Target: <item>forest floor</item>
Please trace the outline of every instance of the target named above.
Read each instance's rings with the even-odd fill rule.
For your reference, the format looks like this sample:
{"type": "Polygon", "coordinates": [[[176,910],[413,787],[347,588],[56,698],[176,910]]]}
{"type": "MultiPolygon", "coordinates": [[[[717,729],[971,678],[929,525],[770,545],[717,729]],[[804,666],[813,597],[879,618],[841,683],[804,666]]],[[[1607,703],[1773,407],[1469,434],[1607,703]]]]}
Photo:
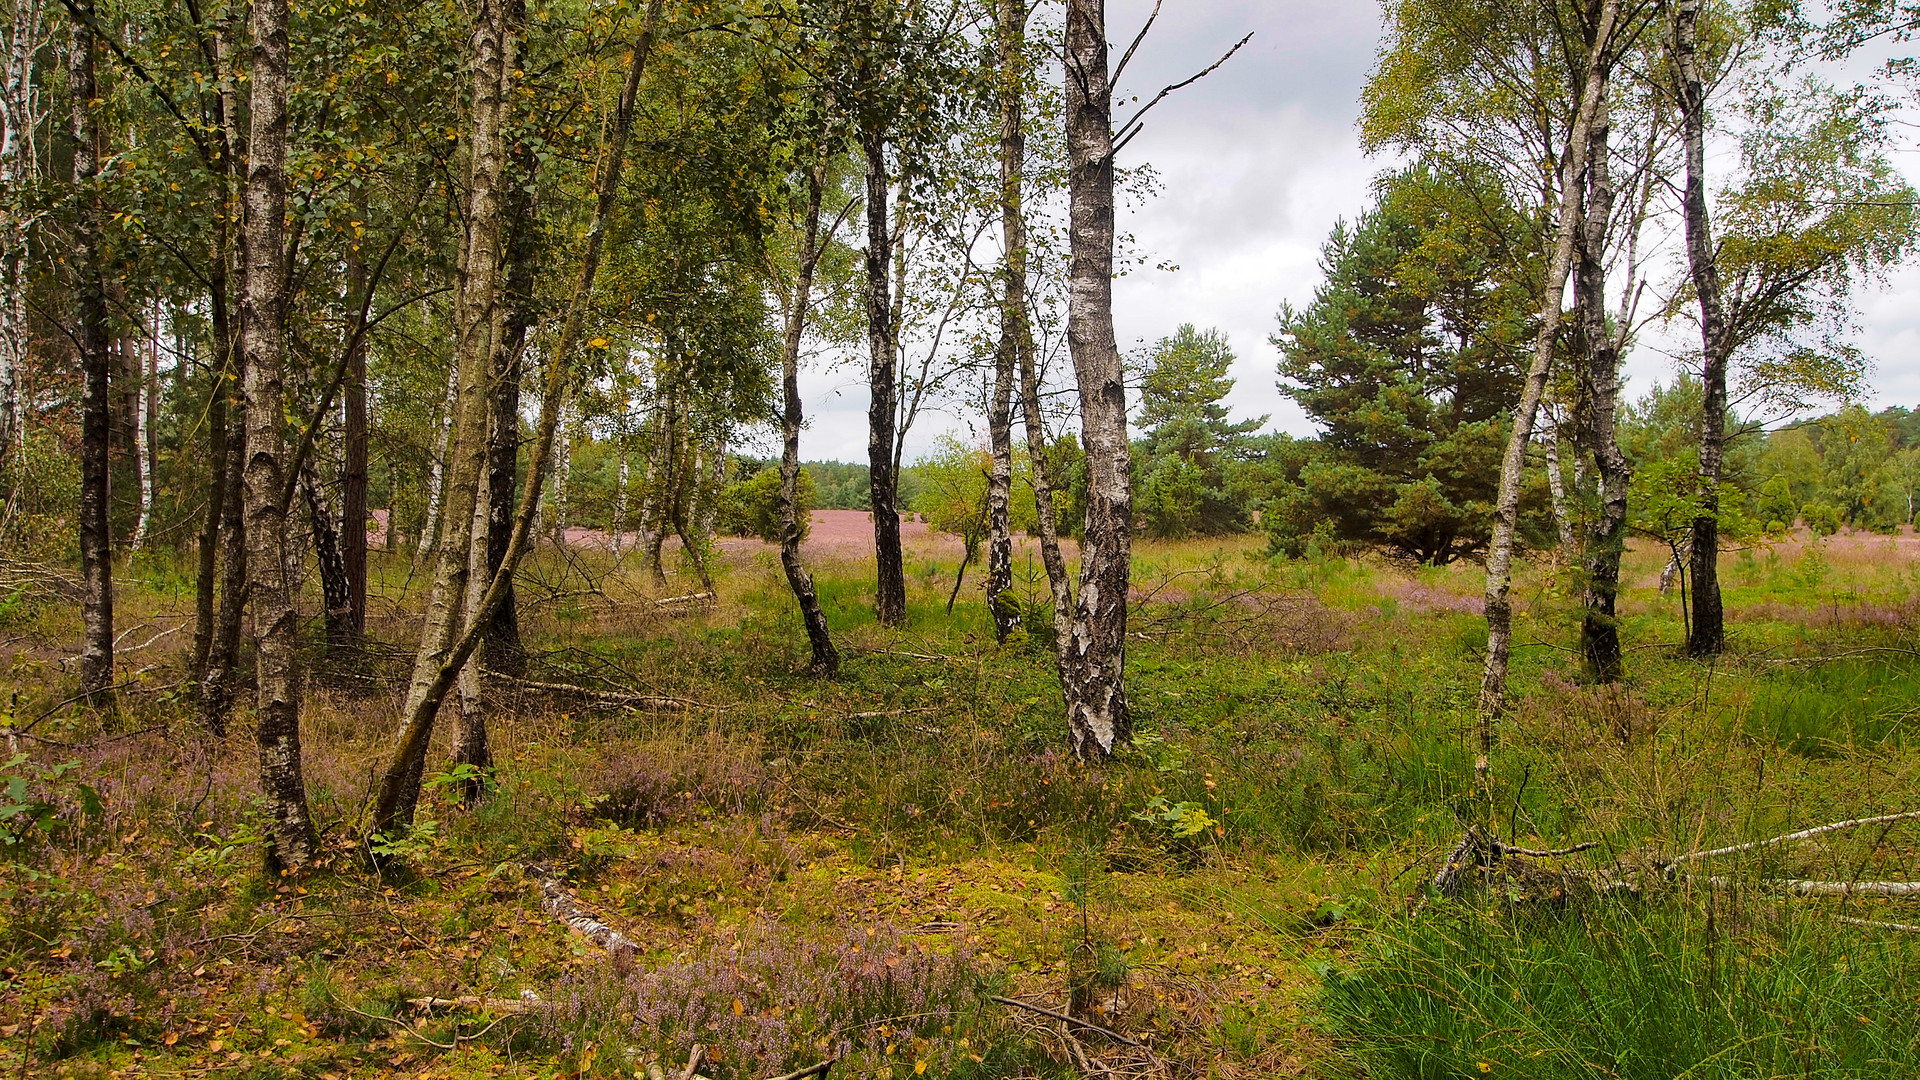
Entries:
{"type": "MultiPolygon", "coordinates": [[[[1113,763],[1086,768],[1067,756],[1048,642],[1023,634],[997,646],[972,578],[948,615],[958,544],[910,534],[908,627],[876,627],[860,515],[816,524],[811,557],[846,666],[830,683],[804,678],[805,644],[770,547],[726,543],[716,602],[655,604],[696,590],[681,573],[662,592],[600,550],[541,551],[519,581],[531,681],[490,684],[496,784],[476,808],[458,804],[459,775],[432,765],[417,826],[405,837],[366,836],[368,798],[389,747],[424,583],[403,556],[378,555],[369,647],[329,656],[314,633],[304,724],[307,782],[327,857],[299,879],[265,878],[248,719],[225,741],[199,730],[179,679],[191,612],[191,566],[148,555],[122,569],[119,712],[108,717],[71,704],[77,613],[23,593],[0,603],[1,725],[12,733],[0,796],[0,1077],[460,1078],[681,1076],[696,1042],[711,1080],[759,1080],[833,1058],[832,1077],[1603,1077],[1894,1076],[1920,1073],[1920,933],[1920,903],[1894,888],[1821,897],[1791,883],[1920,880],[1920,823],[1888,822],[1676,865],[1674,856],[1844,819],[1920,809],[1920,541],[1911,535],[1796,538],[1725,557],[1733,649],[1710,665],[1683,658],[1678,597],[1657,592],[1661,554],[1633,551],[1621,611],[1631,673],[1616,686],[1590,686],[1579,674],[1573,575],[1540,565],[1521,579],[1513,709],[1498,731],[1490,802],[1474,788],[1474,699],[1485,640],[1478,567],[1409,569],[1366,558],[1268,563],[1254,537],[1139,545],[1128,676],[1137,740],[1113,763]],[[1598,846],[1561,859],[1506,858],[1456,897],[1430,883],[1473,822],[1520,847],[1598,846]],[[610,956],[542,907],[555,888],[635,943],[632,955],[610,956]],[[1078,1027],[998,998],[1079,1014],[1078,1027]]],[[[1016,580],[1036,603],[1045,590],[1036,558],[1020,556],[1016,580]]]]}

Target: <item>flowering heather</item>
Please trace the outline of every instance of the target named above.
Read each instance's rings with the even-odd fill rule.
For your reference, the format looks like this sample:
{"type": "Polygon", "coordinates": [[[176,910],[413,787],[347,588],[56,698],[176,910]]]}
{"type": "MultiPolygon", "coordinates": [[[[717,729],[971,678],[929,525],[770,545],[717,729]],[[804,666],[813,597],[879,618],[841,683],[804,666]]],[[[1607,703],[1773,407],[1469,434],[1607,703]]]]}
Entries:
{"type": "Polygon", "coordinates": [[[540,1022],[546,1036],[572,1051],[596,1042],[604,1055],[619,1042],[636,1063],[652,1056],[683,1063],[695,1042],[707,1047],[709,1063],[702,1071],[718,1080],[741,1080],[779,1074],[832,1056],[835,1076],[876,1078],[965,1075],[973,1070],[980,1034],[973,1004],[974,973],[965,952],[938,953],[891,927],[843,927],[822,937],[805,937],[774,923],[761,923],[738,940],[656,968],[622,971],[609,962],[558,985],[540,1022]]]}
{"type": "Polygon", "coordinates": [[[701,813],[741,813],[757,807],[764,800],[772,782],[756,751],[723,744],[682,744],[648,748],[621,757],[609,766],[605,779],[599,786],[601,816],[633,826],[657,826],[694,817],[701,813]]]}

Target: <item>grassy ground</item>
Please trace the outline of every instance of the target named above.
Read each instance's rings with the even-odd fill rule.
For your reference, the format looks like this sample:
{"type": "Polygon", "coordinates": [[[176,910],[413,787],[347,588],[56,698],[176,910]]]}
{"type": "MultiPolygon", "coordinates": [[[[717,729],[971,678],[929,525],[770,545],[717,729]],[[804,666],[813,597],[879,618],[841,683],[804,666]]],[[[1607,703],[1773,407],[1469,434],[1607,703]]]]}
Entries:
{"type": "MultiPolygon", "coordinates": [[[[304,727],[311,798],[330,856],[298,882],[262,878],[250,741],[215,742],[194,728],[177,678],[191,597],[182,566],[143,559],[125,570],[120,715],[107,718],[66,705],[77,614],[21,596],[0,607],[10,725],[29,730],[0,784],[0,1076],[446,1077],[675,1075],[694,1041],[717,1051],[700,1072],[717,1080],[764,1077],[834,1056],[841,1076],[1293,1075],[1389,1077],[1903,1075],[1920,1063],[1920,939],[1868,923],[1920,923],[1914,900],[1778,898],[1763,881],[1920,878],[1920,825],[1890,825],[1716,860],[1714,888],[1657,872],[1658,857],[1920,804],[1914,713],[1920,565],[1913,538],[1843,537],[1727,556],[1733,652],[1711,666],[1679,658],[1679,601],[1654,589],[1662,559],[1632,554],[1623,611],[1633,677],[1615,688],[1584,685],[1573,655],[1571,577],[1540,566],[1522,580],[1513,713],[1501,729],[1492,807],[1473,795],[1473,700],[1484,637],[1475,567],[1410,571],[1370,561],[1264,562],[1250,540],[1141,546],[1128,680],[1139,738],[1115,763],[1090,769],[1067,759],[1046,641],[995,643],[975,590],[944,612],[956,559],[932,544],[909,555],[911,618],[903,631],[876,628],[868,608],[870,564],[823,563],[815,573],[848,662],[836,682],[803,679],[804,642],[770,550],[730,550],[716,606],[658,608],[643,580],[591,555],[542,555],[522,584],[533,679],[683,698],[684,710],[639,712],[501,687],[493,696],[498,788],[475,810],[455,805],[446,773],[429,785],[420,825],[379,873],[360,860],[369,792],[396,723],[396,690],[423,583],[401,557],[378,562],[372,650],[355,658],[315,655],[304,727]],[[1456,903],[1422,895],[1438,861],[1472,821],[1524,846],[1601,845],[1553,865],[1595,873],[1544,895],[1519,883],[1456,903]],[[634,964],[615,964],[544,913],[526,864],[547,868],[641,948],[634,964]],[[994,1003],[995,994],[1081,1010],[1153,1047],[1152,1055],[994,1003]],[[423,1011],[412,999],[467,996],[480,1005],[423,1011]],[[1632,881],[1635,891],[1589,896],[1587,880],[1632,881]]],[[[1017,573],[1037,600],[1038,570],[1017,573]]]]}

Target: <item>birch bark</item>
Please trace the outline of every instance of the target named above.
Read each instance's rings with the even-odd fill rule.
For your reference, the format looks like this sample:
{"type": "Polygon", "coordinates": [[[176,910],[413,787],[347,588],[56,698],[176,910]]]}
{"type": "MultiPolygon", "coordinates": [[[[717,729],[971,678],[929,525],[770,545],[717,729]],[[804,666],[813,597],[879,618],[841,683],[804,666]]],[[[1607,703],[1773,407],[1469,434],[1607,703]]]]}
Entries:
{"type": "Polygon", "coordinates": [[[995,11],[1000,103],[1000,206],[1004,255],[999,333],[988,419],[992,462],[988,488],[988,569],[986,592],[997,640],[1004,643],[1019,621],[1019,612],[1012,600],[1012,543],[1010,515],[1013,459],[1011,432],[1012,397],[1018,360],[1017,336],[1025,305],[1025,262],[1023,249],[1025,244],[1022,197],[1024,181],[1025,0],[997,0],[995,11]]]}
{"type": "MultiPolygon", "coordinates": [[[[114,656],[112,558],[109,516],[109,459],[112,424],[109,379],[112,364],[102,231],[105,212],[98,186],[102,134],[95,108],[97,101],[93,34],[84,22],[75,20],[68,56],[71,131],[74,145],[72,167],[77,200],[70,264],[75,267],[73,329],[83,380],[79,539],[83,581],[83,647],[80,662],[80,690],[101,705],[110,703],[114,656]]],[[[90,0],[80,6],[91,22],[93,8],[90,0]]]]}
{"type": "Polygon", "coordinates": [[[807,671],[811,675],[831,678],[838,674],[839,658],[811,576],[800,558],[801,526],[798,491],[800,474],[800,435],[803,423],[803,405],[798,384],[799,359],[806,328],[814,278],[821,253],[820,220],[825,181],[825,156],[808,174],[808,198],[802,245],[788,314],[782,356],[782,452],[779,495],[780,553],[782,568],[799,607],[810,644],[811,656],[807,671]]]}
{"type": "Polygon", "coordinates": [[[601,259],[631,132],[639,85],[665,0],[650,0],[643,29],[635,43],[627,76],[596,170],[598,181],[595,206],[578,272],[549,362],[541,414],[508,548],[467,630],[448,649],[422,699],[407,713],[400,738],[381,782],[374,817],[375,831],[388,834],[411,824],[417,800],[418,783],[408,783],[413,761],[424,751],[438,708],[465,662],[479,644],[483,629],[506,597],[515,568],[526,549],[559,422],[566,370],[564,360],[576,348],[601,259]]]}
{"type": "MultiPolygon", "coordinates": [[[[501,135],[511,77],[513,42],[501,0],[482,0],[474,13],[469,45],[472,66],[466,231],[457,303],[455,374],[457,386],[442,516],[442,537],[435,553],[435,570],[403,717],[420,715],[446,664],[451,644],[466,626],[474,563],[485,564],[485,507],[480,498],[488,453],[494,337],[500,326],[499,284],[502,225],[501,185],[505,161],[501,135]]],[[[389,784],[398,786],[398,796],[409,808],[416,802],[437,702],[424,717],[424,730],[416,734],[410,721],[400,729],[396,740],[401,751],[381,788],[384,805],[389,784]]],[[[477,672],[469,679],[477,712],[477,672]]],[[[465,659],[452,665],[456,672],[466,667],[465,659]]]]}
{"type": "Polygon", "coordinates": [[[883,626],[902,626],[906,616],[904,569],[896,491],[897,328],[896,307],[889,301],[893,238],[889,225],[889,179],[883,138],[878,130],[870,128],[862,133],[862,148],[866,164],[868,245],[865,257],[869,348],[869,488],[876,547],[876,617],[883,626]]]}
{"type": "Polygon", "coordinates": [[[1517,528],[1521,480],[1536,415],[1546,386],[1561,325],[1563,294],[1571,271],[1580,218],[1576,188],[1586,167],[1589,139],[1604,83],[1598,72],[1612,40],[1621,0],[1606,0],[1598,18],[1595,39],[1585,59],[1584,88],[1570,132],[1567,158],[1561,175],[1556,236],[1542,288],[1541,315],[1532,361],[1514,415],[1512,431],[1503,458],[1488,556],[1485,608],[1489,637],[1479,697],[1479,750],[1475,764],[1477,784],[1483,793],[1488,792],[1495,727],[1504,712],[1512,633],[1511,573],[1517,528]]]}
{"type": "Polygon", "coordinates": [[[1112,269],[1115,220],[1111,94],[1104,0],[1068,0],[1064,73],[1070,193],[1069,343],[1079,388],[1083,439],[1090,475],[1078,595],[1068,638],[1062,645],[1061,662],[1071,747],[1080,759],[1109,757],[1132,733],[1124,680],[1125,635],[1129,586],[1132,501],[1124,374],[1112,321],[1112,269]]]}
{"type": "Polygon", "coordinates": [[[1714,656],[1725,649],[1724,615],[1717,575],[1719,486],[1724,453],[1728,366],[1725,310],[1706,196],[1705,143],[1707,99],[1699,52],[1699,24],[1702,0],[1678,0],[1673,9],[1673,42],[1686,171],[1682,204],[1686,252],[1700,311],[1703,394],[1696,487],[1697,512],[1692,524],[1690,563],[1692,617],[1687,652],[1694,657],[1714,656]]]}
{"type": "Polygon", "coordinates": [[[286,293],[285,266],[289,65],[288,0],[254,0],[251,14],[250,128],[244,245],[247,273],[242,339],[246,355],[247,449],[244,482],[248,594],[257,658],[257,743],[269,831],[268,866],[285,871],[297,870],[312,859],[317,843],[305,795],[299,725],[301,701],[297,654],[298,616],[290,583],[286,459],[283,429],[286,293]]]}

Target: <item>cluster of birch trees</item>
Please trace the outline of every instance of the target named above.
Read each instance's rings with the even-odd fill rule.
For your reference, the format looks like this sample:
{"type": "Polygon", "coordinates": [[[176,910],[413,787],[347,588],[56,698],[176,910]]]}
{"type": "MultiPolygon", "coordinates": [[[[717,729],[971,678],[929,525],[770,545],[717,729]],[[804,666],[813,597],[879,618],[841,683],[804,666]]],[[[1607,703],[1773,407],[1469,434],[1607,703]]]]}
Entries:
{"type": "Polygon", "coordinates": [[[1512,620],[1510,592],[1524,470],[1532,451],[1542,451],[1562,546],[1585,588],[1581,646],[1590,675],[1608,681],[1624,673],[1615,603],[1630,517],[1631,468],[1620,442],[1622,362],[1651,322],[1690,326],[1696,344],[1679,358],[1701,381],[1689,502],[1690,653],[1705,658],[1724,650],[1726,639],[1718,578],[1720,494],[1733,401],[1787,413],[1820,396],[1845,397],[1860,386],[1864,360],[1849,342],[1854,285],[1878,279],[1917,243],[1915,194],[1889,162],[1893,100],[1869,89],[1837,87],[1815,76],[1811,66],[1877,34],[1898,35],[1901,15],[1882,4],[1824,25],[1795,5],[1673,0],[1594,0],[1516,5],[1475,0],[1394,0],[1379,63],[1363,98],[1362,137],[1370,147],[1399,149],[1463,187],[1498,191],[1499,210],[1535,224],[1527,255],[1537,309],[1492,511],[1486,597],[1489,638],[1481,695],[1482,774],[1505,700],[1512,620]],[[1676,253],[1680,271],[1666,275],[1660,255],[1676,253]]]}
{"type": "MultiPolygon", "coordinates": [[[[84,605],[81,691],[111,708],[115,551],[152,544],[192,552],[196,615],[187,678],[207,730],[224,735],[247,661],[276,859],[295,868],[315,852],[300,769],[302,577],[316,567],[327,647],[351,651],[366,632],[370,502],[407,521],[427,591],[401,723],[379,791],[375,830],[390,836],[410,825],[441,706],[454,699],[453,756],[478,778],[490,764],[482,674],[520,663],[513,574],[539,534],[567,525],[567,447],[587,427],[620,449],[613,543],[631,518],[655,575],[671,538],[700,573],[730,444],[756,425],[779,430],[779,557],[822,677],[841,663],[801,551],[801,367],[822,354],[857,359],[870,394],[868,476],[876,548],[874,607],[883,626],[907,618],[898,488],[906,430],[934,404],[964,400],[985,419],[989,461],[984,519],[987,599],[1003,641],[1030,612],[1013,598],[1013,498],[1028,498],[1048,583],[1053,641],[1070,744],[1083,759],[1107,756],[1130,737],[1124,666],[1134,504],[1126,370],[1113,330],[1116,158],[1175,85],[1118,119],[1115,87],[1159,16],[1158,5],[1114,60],[1103,0],[618,0],[312,0],[11,0],[0,116],[0,466],[15,536],[68,458],[78,462],[66,526],[77,539],[84,605]],[[1077,575],[1061,553],[1055,424],[1075,414],[1084,466],[1077,575]]],[[[1690,533],[1692,651],[1709,656],[1725,645],[1715,564],[1729,396],[1755,392],[1787,402],[1849,386],[1861,362],[1845,343],[1849,292],[1905,255],[1917,237],[1912,191],[1887,164],[1889,102],[1775,68],[1911,28],[1906,4],[1864,5],[1820,26],[1790,4],[1660,0],[1390,0],[1380,58],[1362,103],[1361,136],[1500,204],[1489,229],[1522,228],[1529,336],[1490,512],[1483,751],[1504,705],[1522,472],[1543,447],[1564,548],[1584,569],[1583,653],[1597,678],[1617,678],[1624,658],[1614,614],[1632,476],[1618,437],[1621,361],[1650,319],[1697,325],[1702,394],[1690,533]],[[1686,273],[1663,291],[1654,251],[1680,250],[1686,273]],[[1716,145],[1739,162],[1716,178],[1716,145]]]]}
{"type": "Polygon", "coordinates": [[[1132,516],[1125,376],[1110,314],[1115,252],[1115,155],[1144,115],[1114,125],[1112,84],[1143,39],[1112,64],[1101,0],[1075,0],[1037,14],[1024,0],[934,3],[852,0],[442,2],[14,0],[0,163],[0,444],[12,507],[50,498],[44,479],[77,447],[77,499],[62,515],[76,534],[84,589],[81,691],[111,717],[115,685],[114,570],[132,540],[191,554],[197,606],[186,680],[208,732],[224,736],[250,664],[260,768],[276,864],[295,869],[316,854],[302,775],[303,580],[318,574],[326,648],[350,653],[367,633],[369,500],[417,508],[416,566],[428,582],[400,724],[378,794],[374,831],[391,836],[410,826],[435,725],[448,705],[454,758],[476,779],[490,766],[483,672],[516,669],[513,574],[545,525],[565,526],[565,495],[547,490],[573,425],[616,434],[638,459],[639,538],[658,574],[664,538],[676,536],[698,568],[731,437],[756,424],[781,431],[780,556],[823,676],[839,659],[799,549],[800,367],[827,346],[865,354],[879,621],[898,626],[907,612],[896,498],[904,429],[939,396],[973,395],[992,435],[989,597],[1003,638],[1021,617],[1011,596],[1014,423],[1023,418],[1069,733],[1077,754],[1106,756],[1130,735],[1123,675],[1132,516]],[[1047,475],[1047,336],[1068,356],[1090,481],[1078,581],[1069,579],[1047,475]],[[1035,229],[1043,204],[1065,224],[1035,229]]]}

